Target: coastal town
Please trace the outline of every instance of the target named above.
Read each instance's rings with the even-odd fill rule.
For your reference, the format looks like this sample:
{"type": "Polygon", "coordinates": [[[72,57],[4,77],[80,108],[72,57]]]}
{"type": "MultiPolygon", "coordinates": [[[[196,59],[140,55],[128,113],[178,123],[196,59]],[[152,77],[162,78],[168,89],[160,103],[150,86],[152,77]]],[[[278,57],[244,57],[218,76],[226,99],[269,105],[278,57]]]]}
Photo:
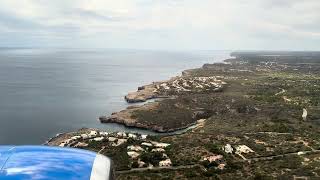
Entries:
{"type": "Polygon", "coordinates": [[[318,56],[306,54],[299,54],[280,56],[275,60],[274,55],[235,53],[233,59],[224,60],[224,63],[206,64],[199,68],[184,71],[181,76],[172,78],[168,81],[156,82],[138,88],[137,92],[132,92],[123,98],[132,105],[122,111],[99,117],[101,123],[118,123],[126,126],[146,129],[160,133],[156,135],[152,135],[122,132],[107,132],[97,129],[85,128],[75,132],[60,134],[48,141],[47,145],[53,146],[70,147],[92,150],[112,158],[115,168],[117,179],[272,179],[315,179],[320,178],[320,123],[320,64],[317,60],[318,56]],[[174,133],[183,129],[188,129],[182,133],[174,133]],[[141,105],[133,104],[137,102],[146,102],[141,105]]]}

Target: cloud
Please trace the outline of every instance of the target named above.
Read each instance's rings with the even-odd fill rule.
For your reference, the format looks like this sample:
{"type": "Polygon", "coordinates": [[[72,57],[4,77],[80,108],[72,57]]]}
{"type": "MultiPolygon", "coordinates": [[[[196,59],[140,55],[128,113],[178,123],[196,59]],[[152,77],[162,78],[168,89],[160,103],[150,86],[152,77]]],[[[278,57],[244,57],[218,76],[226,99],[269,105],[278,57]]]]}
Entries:
{"type": "Polygon", "coordinates": [[[26,30],[27,29],[32,29],[41,27],[41,24],[39,24],[33,21],[28,19],[24,19],[23,17],[15,16],[17,15],[9,14],[4,12],[0,12],[0,22],[1,26],[5,27],[9,29],[16,29],[14,30],[22,29],[26,30]]]}
{"type": "Polygon", "coordinates": [[[77,9],[72,9],[74,10],[69,13],[73,16],[78,16],[80,18],[86,18],[90,20],[107,21],[120,21],[125,20],[130,18],[124,18],[120,16],[114,16],[114,14],[109,15],[101,14],[91,10],[77,9]]]}
{"type": "MultiPolygon", "coordinates": [[[[76,45],[82,47],[104,47],[154,49],[254,49],[258,48],[267,49],[277,48],[282,49],[305,48],[314,50],[318,49],[316,45],[320,39],[320,1],[316,0],[303,1],[299,0],[216,0],[124,0],[93,0],[89,1],[83,0],[74,1],[70,0],[3,0],[0,10],[0,39],[7,38],[6,42],[0,42],[0,46],[6,46],[11,36],[21,36],[25,34],[31,36],[30,41],[37,43],[45,42],[49,46],[63,46],[76,45]],[[66,39],[70,41],[75,43],[66,43],[66,39]],[[299,43],[298,47],[292,43],[299,43]]],[[[25,44],[15,37],[10,44],[25,44]]],[[[44,44],[34,44],[40,46],[44,44]]]]}

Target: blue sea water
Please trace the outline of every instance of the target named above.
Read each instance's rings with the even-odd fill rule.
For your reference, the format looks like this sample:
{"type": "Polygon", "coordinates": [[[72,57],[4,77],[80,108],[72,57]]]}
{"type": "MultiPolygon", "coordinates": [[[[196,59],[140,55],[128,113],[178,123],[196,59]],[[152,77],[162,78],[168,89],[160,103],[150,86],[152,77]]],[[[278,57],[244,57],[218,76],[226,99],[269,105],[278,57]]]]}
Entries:
{"type": "Polygon", "coordinates": [[[137,87],[154,81],[165,80],[173,76],[181,74],[182,70],[199,67],[206,63],[219,62],[229,57],[229,51],[194,51],[186,52],[134,50],[100,49],[43,49],[21,48],[1,48],[0,53],[0,144],[41,144],[51,137],[58,133],[76,130],[83,127],[90,127],[103,129],[107,131],[137,131],[137,129],[129,129],[117,124],[100,124],[97,118],[101,115],[107,115],[125,108],[129,105],[122,98],[130,91],[135,91],[137,87]]]}

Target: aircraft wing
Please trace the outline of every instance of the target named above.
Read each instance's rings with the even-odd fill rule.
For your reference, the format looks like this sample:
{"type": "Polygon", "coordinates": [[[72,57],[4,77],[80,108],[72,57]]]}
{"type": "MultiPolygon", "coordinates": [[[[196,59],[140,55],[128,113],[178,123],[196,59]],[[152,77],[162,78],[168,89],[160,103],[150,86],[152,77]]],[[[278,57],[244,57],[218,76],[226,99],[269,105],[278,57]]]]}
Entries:
{"type": "Polygon", "coordinates": [[[105,180],[112,179],[112,164],[110,159],[102,155],[92,152],[84,150],[68,148],[64,148],[44,146],[0,146],[0,180],[23,180],[42,179],[51,180],[55,179],[64,180],[105,180]]]}

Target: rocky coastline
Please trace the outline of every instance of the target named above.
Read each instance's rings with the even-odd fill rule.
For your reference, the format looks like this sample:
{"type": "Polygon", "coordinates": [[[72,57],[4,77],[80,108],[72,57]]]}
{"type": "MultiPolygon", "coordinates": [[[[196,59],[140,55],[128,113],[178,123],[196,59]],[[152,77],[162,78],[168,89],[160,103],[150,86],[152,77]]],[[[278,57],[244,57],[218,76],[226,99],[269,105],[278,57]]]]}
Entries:
{"type": "Polygon", "coordinates": [[[136,105],[130,106],[126,109],[119,112],[115,112],[110,116],[100,116],[99,119],[101,123],[115,123],[122,124],[128,127],[133,127],[151,130],[156,132],[163,133],[173,132],[178,130],[185,129],[196,124],[196,121],[204,117],[200,117],[207,113],[204,111],[194,111],[192,117],[193,115],[193,120],[185,125],[185,123],[174,126],[164,126],[160,123],[153,123],[143,122],[139,120],[139,118],[135,117],[134,113],[138,111],[150,111],[155,110],[159,107],[159,103],[164,99],[176,99],[179,95],[187,93],[217,92],[221,91],[227,83],[222,80],[223,78],[218,76],[206,77],[190,77],[187,73],[183,73],[181,76],[172,78],[167,81],[157,82],[137,88],[139,89],[135,92],[132,92],[125,96],[125,100],[129,103],[133,104],[139,102],[145,102],[151,99],[159,99],[155,102],[151,102],[141,105],[136,105]]]}
{"type": "MultiPolygon", "coordinates": [[[[199,77],[193,78],[186,75],[182,75],[181,77],[174,77],[167,81],[157,82],[145,86],[139,87],[137,91],[124,96],[128,103],[144,102],[150,99],[161,98],[169,98],[174,99],[181,94],[198,92],[217,92],[221,91],[226,84],[221,77],[199,77]]],[[[157,109],[161,100],[154,102],[150,102],[146,104],[139,106],[130,106],[126,109],[119,112],[115,112],[110,116],[100,116],[99,119],[101,123],[115,123],[122,124],[128,127],[134,127],[138,128],[147,129],[157,132],[164,133],[172,132],[190,127],[190,126],[195,125],[196,121],[202,118],[200,114],[204,114],[207,112],[199,111],[194,111],[192,117],[193,115],[193,120],[187,124],[183,123],[173,126],[163,126],[163,124],[155,122],[149,123],[139,121],[139,118],[134,116],[134,112],[141,111],[151,111],[157,109]]]]}
{"type": "Polygon", "coordinates": [[[310,63],[301,64],[296,56],[287,56],[279,57],[279,62],[273,62],[275,57],[244,55],[228,60],[228,63],[206,64],[201,68],[184,71],[181,76],[175,77],[167,81],[157,82],[138,88],[137,92],[130,93],[124,98],[132,105],[125,109],[99,118],[102,123],[119,123],[129,127],[136,127],[161,132],[169,132],[194,125],[192,129],[180,134],[155,136],[123,132],[107,132],[95,129],[84,129],[74,132],[60,134],[48,141],[47,145],[78,148],[90,150],[111,157],[115,163],[115,168],[117,179],[261,179],[320,179],[320,143],[319,139],[320,127],[317,121],[320,116],[320,70],[320,63],[310,63]],[[167,97],[153,102],[146,102],[148,99],[154,99],[159,97],[167,97]],[[145,102],[139,106],[133,102],[145,102]]]}
{"type": "Polygon", "coordinates": [[[118,117],[111,117],[113,116],[108,117],[104,116],[100,116],[99,119],[101,123],[114,123],[121,124],[129,128],[138,128],[147,130],[151,130],[158,133],[173,133],[177,131],[184,130],[185,130],[197,124],[196,123],[196,122],[188,124],[188,125],[177,128],[168,129],[164,129],[162,126],[152,125],[142,124],[138,122],[133,121],[133,122],[127,119],[121,119],[117,116],[118,117]]]}

